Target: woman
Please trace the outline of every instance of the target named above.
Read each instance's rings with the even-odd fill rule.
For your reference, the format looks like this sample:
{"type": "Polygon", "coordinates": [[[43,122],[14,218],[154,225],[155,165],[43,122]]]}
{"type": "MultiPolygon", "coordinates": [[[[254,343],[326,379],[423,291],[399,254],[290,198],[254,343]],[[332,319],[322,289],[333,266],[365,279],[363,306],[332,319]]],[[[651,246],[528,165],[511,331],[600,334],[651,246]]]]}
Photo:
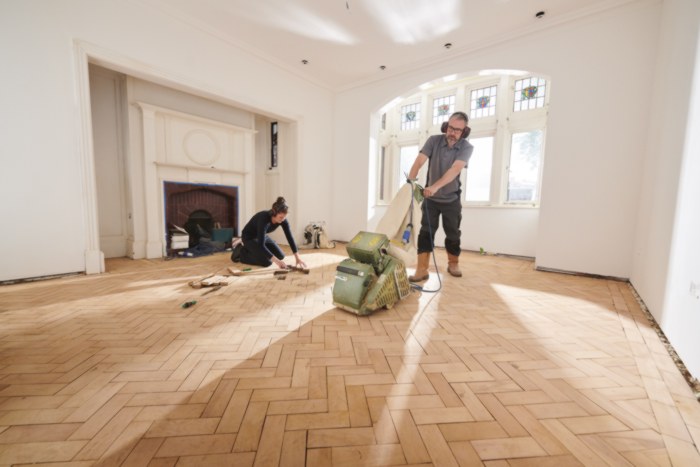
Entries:
{"type": "Polygon", "coordinates": [[[274,262],[280,269],[286,269],[287,265],[283,260],[285,256],[277,243],[269,237],[268,233],[272,232],[281,226],[295,258],[297,267],[306,268],[306,264],[301,259],[288,222],[286,219],[288,208],[284,197],[278,197],[270,210],[260,211],[251,218],[242,230],[241,242],[234,246],[231,258],[233,262],[241,262],[247,264],[268,267],[274,262]]]}

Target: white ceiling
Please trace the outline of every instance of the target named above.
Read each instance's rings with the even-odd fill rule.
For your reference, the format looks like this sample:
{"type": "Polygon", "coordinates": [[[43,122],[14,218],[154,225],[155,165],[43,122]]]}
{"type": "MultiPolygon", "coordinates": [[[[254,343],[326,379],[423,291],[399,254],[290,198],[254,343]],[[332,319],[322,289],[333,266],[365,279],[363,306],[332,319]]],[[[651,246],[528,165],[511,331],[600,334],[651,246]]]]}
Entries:
{"type": "Polygon", "coordinates": [[[139,0],[195,27],[203,30],[330,89],[342,89],[452,58],[502,40],[516,38],[534,31],[562,24],[574,19],[637,0],[139,0]],[[545,16],[539,19],[534,14],[544,10],[545,16]],[[445,47],[446,42],[453,44],[449,49],[445,47]]]}

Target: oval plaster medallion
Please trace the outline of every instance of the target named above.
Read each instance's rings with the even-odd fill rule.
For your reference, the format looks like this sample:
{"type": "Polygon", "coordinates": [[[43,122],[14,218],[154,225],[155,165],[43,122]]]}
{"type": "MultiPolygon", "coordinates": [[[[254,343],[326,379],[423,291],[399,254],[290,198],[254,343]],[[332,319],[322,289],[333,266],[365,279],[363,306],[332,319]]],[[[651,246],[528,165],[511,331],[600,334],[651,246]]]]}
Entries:
{"type": "Polygon", "coordinates": [[[210,166],[220,155],[219,145],[213,136],[205,130],[197,129],[187,133],[183,139],[183,149],[186,156],[194,163],[205,166],[210,166]]]}

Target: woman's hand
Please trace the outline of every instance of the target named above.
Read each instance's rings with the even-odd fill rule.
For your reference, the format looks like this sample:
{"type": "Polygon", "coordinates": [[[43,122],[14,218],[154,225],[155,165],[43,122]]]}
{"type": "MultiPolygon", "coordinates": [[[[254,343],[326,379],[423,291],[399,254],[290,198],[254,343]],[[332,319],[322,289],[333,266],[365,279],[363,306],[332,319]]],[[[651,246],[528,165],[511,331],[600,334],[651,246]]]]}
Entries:
{"type": "Polygon", "coordinates": [[[298,253],[295,253],[294,255],[296,262],[296,266],[299,268],[307,269],[307,265],[305,263],[301,258],[298,253]]]}
{"type": "Polygon", "coordinates": [[[277,266],[281,269],[287,269],[287,266],[285,262],[273,256],[272,259],[277,266]]]}

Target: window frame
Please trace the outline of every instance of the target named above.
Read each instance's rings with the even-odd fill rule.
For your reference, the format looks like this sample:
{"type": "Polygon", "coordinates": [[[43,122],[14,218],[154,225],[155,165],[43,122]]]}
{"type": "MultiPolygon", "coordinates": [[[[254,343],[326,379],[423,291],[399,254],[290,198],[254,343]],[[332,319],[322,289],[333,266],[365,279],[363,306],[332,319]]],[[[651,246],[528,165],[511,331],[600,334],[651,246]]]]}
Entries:
{"type": "Polygon", "coordinates": [[[492,137],[494,138],[491,156],[491,171],[489,187],[489,200],[467,200],[466,195],[468,167],[460,175],[460,179],[462,186],[462,205],[466,207],[479,206],[492,206],[496,203],[493,202],[494,198],[499,196],[498,177],[498,172],[495,168],[498,163],[496,155],[498,154],[498,139],[495,129],[486,129],[477,132],[471,131],[469,139],[492,137]]]}
{"type": "Polygon", "coordinates": [[[400,134],[409,134],[410,132],[419,131],[424,126],[422,121],[425,117],[424,105],[423,98],[422,100],[419,95],[418,98],[411,99],[400,103],[397,105],[398,115],[398,130],[400,134]],[[413,128],[403,129],[403,108],[409,106],[414,106],[418,106],[418,110],[419,114],[416,121],[417,128],[413,128]]]}
{"type": "MultiPolygon", "coordinates": [[[[542,177],[545,160],[549,102],[552,86],[550,78],[537,73],[507,74],[476,76],[440,84],[397,101],[385,112],[385,128],[380,128],[378,141],[379,151],[377,174],[382,175],[381,151],[384,147],[383,185],[385,194],[382,200],[380,190],[382,180],[378,180],[375,196],[377,205],[389,205],[405,178],[396,174],[399,170],[401,161],[401,148],[407,146],[417,146],[416,157],[429,135],[440,134],[442,122],[433,124],[434,100],[455,94],[455,110],[465,109],[469,115],[471,111],[471,92],[491,86],[497,86],[495,115],[469,119],[471,130],[470,138],[494,137],[491,161],[490,199],[486,201],[470,201],[466,199],[467,170],[460,174],[463,207],[512,207],[539,208],[541,197],[542,177]],[[514,133],[542,130],[542,145],[540,149],[535,201],[508,201],[508,185],[512,140],[514,133]],[[515,81],[534,77],[544,79],[546,87],[543,108],[514,111],[515,81]],[[420,111],[417,128],[402,130],[402,107],[418,104],[420,111]]],[[[419,173],[419,182],[425,183],[426,163],[419,173]]]]}
{"type": "Polygon", "coordinates": [[[511,127],[508,133],[507,144],[503,154],[504,168],[501,172],[502,176],[501,191],[500,196],[502,201],[501,204],[507,206],[527,206],[538,207],[541,200],[541,196],[542,176],[544,163],[546,140],[546,126],[533,124],[527,125],[526,124],[511,127]],[[535,200],[508,200],[508,186],[510,171],[510,160],[512,156],[512,140],[514,135],[518,133],[524,133],[538,130],[542,132],[542,144],[540,148],[539,159],[539,167],[538,165],[536,196],[535,200]]]}
{"type": "Polygon", "coordinates": [[[448,113],[447,118],[456,110],[459,103],[459,90],[455,87],[450,87],[452,88],[441,89],[435,92],[429,93],[427,97],[428,108],[430,112],[428,119],[428,126],[431,130],[436,128],[439,132],[442,121],[436,123],[433,122],[434,118],[433,112],[435,103],[436,100],[451,96],[455,97],[454,109],[448,113]]]}

